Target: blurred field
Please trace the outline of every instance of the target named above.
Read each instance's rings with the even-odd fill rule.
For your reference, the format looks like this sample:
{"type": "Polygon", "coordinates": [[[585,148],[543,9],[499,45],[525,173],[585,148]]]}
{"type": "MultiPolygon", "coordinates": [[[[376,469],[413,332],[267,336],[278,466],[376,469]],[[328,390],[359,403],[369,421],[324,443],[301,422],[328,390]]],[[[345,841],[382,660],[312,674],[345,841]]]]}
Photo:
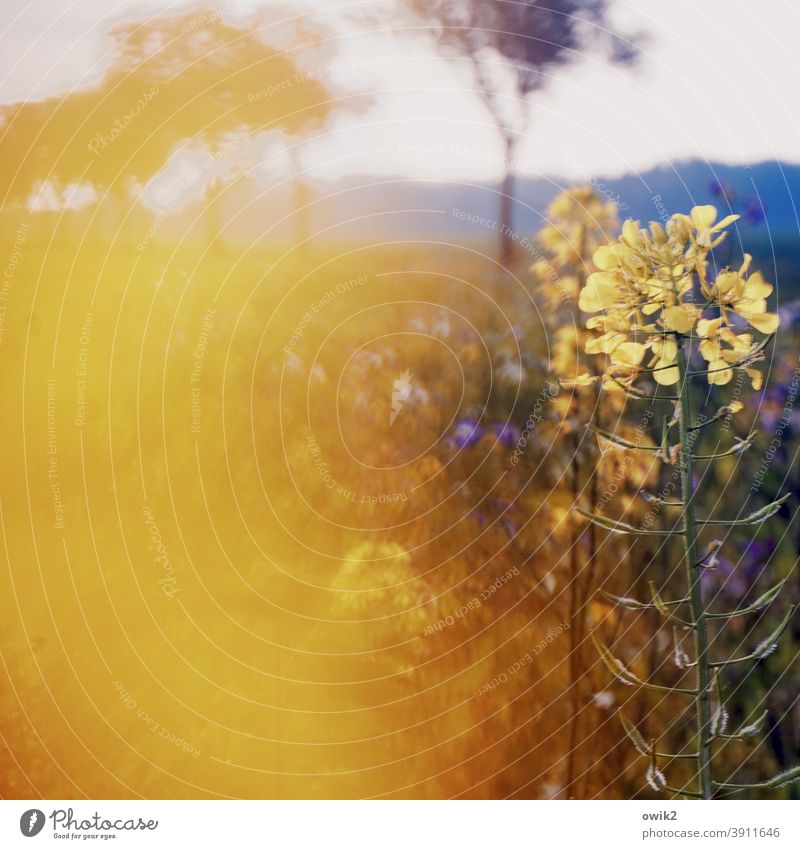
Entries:
{"type": "MultiPolygon", "coordinates": [[[[509,280],[493,281],[498,300],[457,273],[463,251],[431,271],[431,257],[403,246],[331,254],[301,263],[289,252],[229,252],[158,242],[145,253],[89,241],[78,253],[57,229],[32,224],[9,296],[3,343],[2,522],[6,543],[2,593],[4,796],[234,796],[495,795],[557,782],[557,728],[565,639],[497,695],[473,693],[525,653],[563,620],[542,581],[549,569],[545,559],[500,588],[456,624],[426,638],[423,631],[480,594],[519,560],[519,548],[547,547],[550,532],[531,507],[542,496],[502,481],[510,450],[493,435],[464,450],[448,442],[460,413],[471,408],[518,416],[540,388],[486,383],[495,356],[481,341],[492,333],[516,351],[515,333],[537,334],[535,310],[524,329],[509,322],[529,293],[509,280]],[[414,390],[394,425],[388,425],[393,382],[408,368],[414,390]],[[480,495],[512,505],[506,518],[476,518],[480,495]],[[287,354],[292,334],[308,309],[331,291],[335,296],[312,316],[287,354]],[[331,491],[310,451],[313,437],[337,485],[331,491]],[[511,518],[527,527],[523,537],[506,529],[511,518]]],[[[483,260],[485,276],[498,273],[483,260]]]]}

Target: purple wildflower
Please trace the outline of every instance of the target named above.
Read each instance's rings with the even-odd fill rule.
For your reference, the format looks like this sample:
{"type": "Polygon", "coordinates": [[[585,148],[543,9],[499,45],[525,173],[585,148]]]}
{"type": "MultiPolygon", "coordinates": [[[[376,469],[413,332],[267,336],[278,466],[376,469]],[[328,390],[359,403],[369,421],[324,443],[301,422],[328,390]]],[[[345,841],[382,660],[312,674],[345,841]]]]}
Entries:
{"type": "Polygon", "coordinates": [[[519,441],[521,434],[520,429],[515,425],[509,422],[497,423],[494,426],[495,435],[499,444],[509,448],[513,447],[519,441]]]}
{"type": "Polygon", "coordinates": [[[706,602],[714,600],[721,596],[726,599],[738,602],[746,595],[750,587],[742,570],[737,569],[731,561],[724,557],[719,557],[716,568],[703,570],[700,577],[703,597],[706,602]]]}
{"type": "Polygon", "coordinates": [[[752,584],[763,574],[769,562],[777,547],[775,540],[771,538],[761,540],[752,540],[748,543],[743,555],[742,562],[742,566],[743,572],[748,582],[752,584]]]}
{"type": "Polygon", "coordinates": [[[453,440],[458,447],[470,447],[476,444],[480,440],[483,435],[483,429],[475,419],[465,418],[458,422],[454,429],[453,436],[453,440]]]}
{"type": "Polygon", "coordinates": [[[757,226],[764,222],[765,218],[765,212],[758,197],[750,197],[744,202],[742,215],[745,222],[751,226],[757,226]]]}
{"type": "Polygon", "coordinates": [[[713,197],[719,201],[731,207],[736,199],[735,191],[732,186],[723,184],[719,180],[715,179],[710,182],[708,188],[713,197]]]}
{"type": "Polygon", "coordinates": [[[800,300],[793,300],[779,307],[778,312],[782,328],[797,328],[800,324],[800,300]]]}

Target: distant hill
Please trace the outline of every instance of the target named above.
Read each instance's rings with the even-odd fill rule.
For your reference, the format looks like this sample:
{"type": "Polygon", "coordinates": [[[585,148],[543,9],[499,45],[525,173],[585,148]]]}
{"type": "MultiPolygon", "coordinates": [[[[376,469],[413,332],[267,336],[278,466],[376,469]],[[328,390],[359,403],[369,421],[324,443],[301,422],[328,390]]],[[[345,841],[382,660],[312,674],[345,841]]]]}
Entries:
{"type": "MultiPolygon", "coordinates": [[[[773,161],[742,167],[693,160],[614,178],[596,178],[595,188],[621,205],[621,215],[646,222],[690,209],[695,204],[713,203],[724,213],[731,211],[741,214],[738,233],[765,273],[782,286],[781,298],[800,296],[800,166],[773,161]]],[[[313,207],[310,216],[310,230],[320,240],[441,240],[490,242],[497,214],[498,186],[486,184],[417,182],[366,176],[312,185],[313,207]]],[[[280,193],[250,186],[252,206],[235,223],[249,241],[265,233],[269,239],[288,235],[288,223],[273,225],[285,215],[290,195],[285,187],[280,193]]],[[[555,178],[518,179],[513,228],[522,235],[532,235],[541,227],[546,206],[567,183],[555,178]]],[[[734,238],[723,261],[733,261],[741,253],[734,238]]]]}
{"type": "MultiPolygon", "coordinates": [[[[484,239],[491,236],[491,222],[497,218],[498,186],[490,184],[417,182],[399,178],[379,178],[367,175],[330,182],[317,182],[309,187],[312,204],[309,217],[310,230],[320,239],[342,240],[432,238],[484,239]]],[[[715,203],[721,210],[739,212],[750,237],[783,239],[800,235],[800,166],[771,161],[745,168],[693,160],[614,178],[597,177],[596,188],[621,204],[622,216],[647,221],[689,209],[694,204],[715,203]]],[[[243,177],[224,195],[222,220],[229,222],[229,235],[237,239],[283,239],[291,234],[292,186],[288,183],[273,188],[243,177]]],[[[560,178],[518,179],[514,227],[521,234],[532,234],[540,228],[547,203],[569,183],[560,178]]],[[[175,231],[179,232],[203,210],[204,202],[197,202],[173,217],[175,231]]]]}
{"type": "MultiPolygon", "coordinates": [[[[777,234],[796,234],[800,229],[800,166],[774,162],[764,162],[745,168],[693,160],[616,178],[597,178],[595,185],[600,191],[621,204],[623,215],[646,221],[689,209],[692,205],[712,202],[721,208],[729,207],[742,214],[747,227],[777,234]]],[[[405,180],[378,180],[366,176],[315,186],[319,204],[313,217],[315,227],[320,231],[334,225],[338,235],[359,236],[368,231],[384,235],[459,235],[472,237],[481,236],[481,225],[461,219],[452,212],[456,209],[477,217],[496,218],[498,186],[489,184],[413,182],[405,180]],[[356,221],[342,220],[341,210],[343,203],[356,221]]],[[[514,227],[521,232],[533,232],[541,226],[543,213],[548,203],[567,183],[555,178],[518,179],[514,227]]]]}
{"type": "MultiPolygon", "coordinates": [[[[692,160],[613,178],[596,178],[595,188],[620,204],[622,216],[646,222],[690,209],[695,204],[713,203],[723,212],[735,211],[741,215],[738,234],[718,257],[718,261],[733,264],[742,253],[738,241],[743,241],[765,274],[780,285],[780,300],[800,296],[800,166],[772,161],[741,167],[692,160]]],[[[498,185],[460,182],[421,182],[364,175],[331,182],[317,182],[305,188],[310,205],[306,230],[318,245],[334,242],[387,242],[424,241],[468,243],[493,250],[499,193],[498,185]]],[[[212,208],[198,200],[159,222],[159,234],[165,237],[193,238],[206,243],[223,225],[227,239],[251,245],[263,242],[284,242],[296,235],[298,222],[291,212],[296,189],[289,180],[274,187],[244,176],[227,188],[212,208]]],[[[557,178],[518,179],[513,225],[520,236],[531,238],[542,225],[547,204],[569,183],[557,178]]],[[[110,230],[117,230],[121,222],[109,219],[110,230]]],[[[141,220],[136,226],[144,232],[147,223],[141,220]]],[[[142,209],[139,214],[149,220],[151,214],[142,209]]]]}

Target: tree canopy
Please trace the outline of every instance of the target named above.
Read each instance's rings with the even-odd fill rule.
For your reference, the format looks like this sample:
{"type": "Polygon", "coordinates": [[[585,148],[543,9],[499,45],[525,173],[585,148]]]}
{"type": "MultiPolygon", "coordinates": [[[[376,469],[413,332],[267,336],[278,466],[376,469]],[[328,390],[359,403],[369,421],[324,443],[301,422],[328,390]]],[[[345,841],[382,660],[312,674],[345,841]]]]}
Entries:
{"type": "Polygon", "coordinates": [[[98,85],[37,101],[16,103],[0,108],[0,156],[5,164],[0,179],[0,195],[5,203],[24,202],[40,182],[47,181],[62,187],[78,183],[91,183],[97,189],[124,190],[129,183],[144,183],[161,170],[173,154],[186,144],[201,146],[213,152],[236,136],[279,130],[290,134],[313,128],[326,119],[335,104],[324,84],[314,74],[304,73],[290,51],[271,47],[256,27],[231,26],[217,12],[201,16],[195,11],[174,16],[118,26],[110,33],[115,42],[114,57],[98,85]]]}

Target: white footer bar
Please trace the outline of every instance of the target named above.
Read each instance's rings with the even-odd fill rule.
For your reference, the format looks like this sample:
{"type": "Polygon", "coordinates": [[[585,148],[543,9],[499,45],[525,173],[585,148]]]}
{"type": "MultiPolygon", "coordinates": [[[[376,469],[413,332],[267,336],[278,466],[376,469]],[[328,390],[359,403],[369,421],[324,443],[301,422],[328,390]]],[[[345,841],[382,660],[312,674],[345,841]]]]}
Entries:
{"type": "Polygon", "coordinates": [[[223,846],[227,849],[238,847],[346,847],[350,849],[487,849],[497,847],[620,849],[636,846],[653,847],[800,847],[797,803],[789,801],[637,802],[603,801],[153,801],[22,801],[0,801],[0,847],[78,844],[149,847],[223,846]]]}

